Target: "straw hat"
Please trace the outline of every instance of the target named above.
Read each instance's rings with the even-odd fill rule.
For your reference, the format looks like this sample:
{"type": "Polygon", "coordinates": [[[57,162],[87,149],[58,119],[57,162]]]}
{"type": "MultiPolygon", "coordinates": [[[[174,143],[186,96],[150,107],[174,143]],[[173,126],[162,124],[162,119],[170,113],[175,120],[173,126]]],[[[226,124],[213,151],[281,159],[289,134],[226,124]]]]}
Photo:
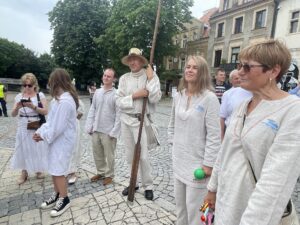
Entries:
{"type": "Polygon", "coordinates": [[[140,58],[144,65],[147,65],[148,64],[148,60],[143,56],[142,55],[142,51],[140,49],[136,48],[131,48],[128,55],[123,57],[121,60],[121,61],[123,64],[128,66],[128,61],[130,57],[135,57],[140,58]]]}

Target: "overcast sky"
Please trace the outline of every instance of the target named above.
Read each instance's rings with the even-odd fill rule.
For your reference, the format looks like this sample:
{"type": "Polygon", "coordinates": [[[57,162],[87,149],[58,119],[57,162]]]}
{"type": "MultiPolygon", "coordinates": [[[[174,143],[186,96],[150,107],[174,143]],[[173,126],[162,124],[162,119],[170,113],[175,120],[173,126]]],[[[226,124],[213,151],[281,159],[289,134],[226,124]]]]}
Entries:
{"type": "MultiPolygon", "coordinates": [[[[50,48],[52,37],[52,30],[50,30],[50,24],[48,21],[47,13],[52,10],[58,0],[0,0],[0,13],[1,17],[0,22],[0,37],[22,44],[26,47],[38,53],[50,53],[50,48]]],[[[191,10],[194,17],[199,18],[202,16],[202,12],[206,10],[217,6],[219,1],[220,0],[194,0],[195,4],[191,10]]]]}

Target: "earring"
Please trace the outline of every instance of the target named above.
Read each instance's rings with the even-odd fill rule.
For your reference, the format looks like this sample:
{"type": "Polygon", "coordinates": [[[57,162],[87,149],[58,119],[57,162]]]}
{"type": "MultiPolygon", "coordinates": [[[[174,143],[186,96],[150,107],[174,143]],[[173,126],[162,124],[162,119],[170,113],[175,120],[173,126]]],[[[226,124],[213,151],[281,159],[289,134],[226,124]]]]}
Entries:
{"type": "Polygon", "coordinates": [[[269,82],[271,85],[272,81],[272,78],[269,78],[269,82]]]}

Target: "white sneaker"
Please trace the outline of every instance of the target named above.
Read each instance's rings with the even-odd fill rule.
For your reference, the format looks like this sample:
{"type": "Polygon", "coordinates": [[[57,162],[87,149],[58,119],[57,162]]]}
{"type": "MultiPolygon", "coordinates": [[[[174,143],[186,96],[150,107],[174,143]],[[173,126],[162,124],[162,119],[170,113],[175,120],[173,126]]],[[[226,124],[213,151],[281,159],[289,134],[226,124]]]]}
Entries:
{"type": "Polygon", "coordinates": [[[52,208],[50,207],[54,206],[59,197],[59,193],[53,192],[49,199],[43,202],[40,207],[43,209],[52,208]]]}
{"type": "Polygon", "coordinates": [[[56,203],[55,207],[51,210],[50,215],[51,217],[55,217],[59,216],[65,212],[70,206],[70,201],[68,197],[63,197],[65,198],[59,198],[57,202],[56,203]]]}

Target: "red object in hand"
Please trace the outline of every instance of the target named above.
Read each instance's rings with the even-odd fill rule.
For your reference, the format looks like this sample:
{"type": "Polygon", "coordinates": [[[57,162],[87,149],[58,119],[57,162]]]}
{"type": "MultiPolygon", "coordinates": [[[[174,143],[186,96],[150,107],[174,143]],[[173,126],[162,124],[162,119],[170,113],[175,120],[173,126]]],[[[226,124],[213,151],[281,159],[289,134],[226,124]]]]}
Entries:
{"type": "Polygon", "coordinates": [[[206,221],[206,218],[203,214],[201,217],[201,221],[204,222],[206,221]]]}

